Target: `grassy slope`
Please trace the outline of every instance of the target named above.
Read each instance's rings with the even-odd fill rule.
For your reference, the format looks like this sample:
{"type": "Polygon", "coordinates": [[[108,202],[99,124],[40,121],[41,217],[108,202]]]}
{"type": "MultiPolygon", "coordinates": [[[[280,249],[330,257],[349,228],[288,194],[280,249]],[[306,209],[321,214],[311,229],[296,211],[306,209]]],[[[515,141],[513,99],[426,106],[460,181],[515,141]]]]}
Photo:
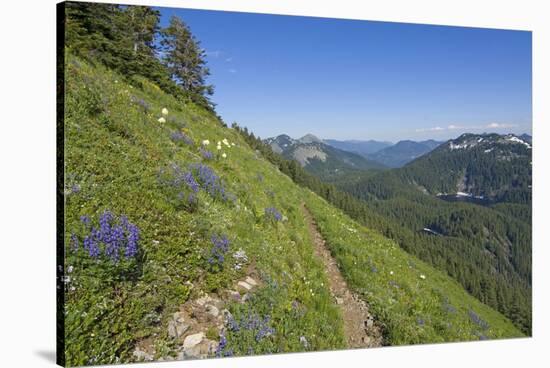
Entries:
{"type": "Polygon", "coordinates": [[[387,329],[388,342],[394,344],[474,339],[477,329],[466,312],[471,308],[491,326],[483,335],[494,337],[521,335],[505,318],[473,299],[448,278],[408,256],[389,241],[363,229],[366,239],[339,227],[341,221],[359,229],[357,225],[308,191],[298,187],[245,144],[237,133],[221,126],[213,116],[190,104],[183,105],[146,80],[131,85],[109,70],[94,66],[68,55],[66,71],[65,164],[66,186],[66,268],[73,267],[67,286],[66,323],[67,362],[71,365],[95,363],[128,362],[136,341],[150,337],[156,341],[157,357],[173,354],[175,346],[166,329],[168,318],[181,304],[201,291],[214,292],[228,288],[245,272],[234,268],[233,252],[243,248],[250,261],[249,267],[262,275],[264,288],[244,306],[230,307],[236,319],[245,318],[250,313],[269,318],[275,334],[258,342],[251,333],[233,333],[228,336],[228,346],[239,354],[343,348],[342,324],[338,309],[332,303],[321,264],[315,259],[308,232],[299,205],[306,198],[352,286],[364,294],[387,329]],[[116,216],[124,215],[140,229],[140,252],[137,260],[113,265],[108,259],[92,260],[81,247],[76,253],[69,249],[71,233],[83,239],[87,231],[79,220],[81,215],[88,215],[95,225],[104,210],[111,210],[116,216]],[[182,209],[173,195],[173,189],[158,181],[159,172],[174,163],[183,168],[198,161],[207,164],[223,179],[226,190],[236,196],[234,201],[214,199],[201,189],[196,212],[182,209]],[[224,234],[231,240],[230,251],[221,268],[213,269],[206,260],[212,246],[210,239],[213,234],[224,234]],[[223,150],[229,157],[204,160],[199,153],[199,142],[208,138],[211,150],[216,151],[214,143],[224,138],[237,144],[223,150]],[[441,313],[441,299],[434,290],[448,297],[459,313],[448,316],[441,313]],[[283,221],[267,221],[263,209],[273,206],[283,214],[283,221]],[[193,140],[191,145],[171,141],[170,135],[179,129],[193,140]],[[403,288],[390,288],[385,270],[396,269],[396,280],[403,288]],[[165,106],[170,111],[165,124],[157,122],[165,106]],[[367,261],[381,271],[374,275],[368,267],[356,267],[367,261]],[[425,282],[418,281],[417,271],[427,274],[425,282]],[[309,343],[307,349],[299,340],[304,335],[309,343]],[[425,319],[424,327],[419,325],[417,315],[425,319]],[[408,262],[414,262],[417,268],[407,269],[408,262]],[[333,222],[328,216],[336,216],[341,220],[333,222]],[[448,320],[454,324],[450,327],[443,324],[448,320]]]}

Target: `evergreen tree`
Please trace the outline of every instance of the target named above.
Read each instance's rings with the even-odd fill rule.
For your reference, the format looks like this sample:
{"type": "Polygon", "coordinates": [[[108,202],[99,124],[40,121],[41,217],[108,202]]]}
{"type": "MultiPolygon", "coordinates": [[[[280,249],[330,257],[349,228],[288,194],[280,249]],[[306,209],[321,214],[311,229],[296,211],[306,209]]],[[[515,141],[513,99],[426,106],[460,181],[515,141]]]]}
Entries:
{"type": "Polygon", "coordinates": [[[171,17],[169,26],[162,30],[162,61],[167,68],[173,80],[186,91],[193,95],[205,96],[213,94],[213,86],[205,84],[205,78],[210,74],[209,70],[206,66],[204,50],[200,49],[200,44],[195,39],[191,33],[189,28],[182,20],[177,17],[171,17]]]}

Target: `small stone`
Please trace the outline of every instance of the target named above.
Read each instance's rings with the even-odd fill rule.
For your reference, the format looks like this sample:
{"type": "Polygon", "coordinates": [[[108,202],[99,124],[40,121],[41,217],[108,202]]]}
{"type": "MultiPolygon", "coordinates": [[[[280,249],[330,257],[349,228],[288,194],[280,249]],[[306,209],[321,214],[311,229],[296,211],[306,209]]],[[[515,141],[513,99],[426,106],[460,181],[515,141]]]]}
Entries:
{"type": "Polygon", "coordinates": [[[173,320],[169,322],[168,327],[168,333],[170,337],[177,338],[183,335],[190,327],[190,325],[183,322],[184,321],[178,322],[173,320]]]}
{"type": "Polygon", "coordinates": [[[135,348],[137,349],[133,352],[133,356],[138,360],[150,361],[154,360],[154,356],[138,348],[135,348]]]}
{"type": "Polygon", "coordinates": [[[236,291],[233,290],[229,290],[228,293],[231,299],[236,301],[240,301],[241,299],[240,293],[236,291]]]}
{"type": "Polygon", "coordinates": [[[184,340],[183,345],[184,350],[190,349],[201,343],[201,342],[205,336],[206,335],[202,332],[198,333],[187,336],[184,340]]]}
{"type": "Polygon", "coordinates": [[[248,276],[247,276],[245,280],[247,283],[253,286],[257,286],[257,282],[252,278],[248,276]]]}
{"type": "Polygon", "coordinates": [[[184,314],[181,312],[175,312],[173,315],[173,319],[178,323],[183,323],[185,321],[184,314]]]}
{"type": "Polygon", "coordinates": [[[247,291],[252,289],[252,286],[246,282],[242,281],[239,281],[238,283],[238,287],[239,286],[247,290],[247,291]]]}
{"type": "Polygon", "coordinates": [[[365,323],[367,328],[372,328],[374,324],[374,321],[372,319],[368,319],[365,323]]]}
{"type": "Polygon", "coordinates": [[[182,323],[177,325],[176,330],[178,337],[183,335],[191,327],[189,326],[191,325],[182,323]]]}
{"type": "Polygon", "coordinates": [[[221,312],[223,317],[227,319],[232,318],[232,315],[228,309],[223,309],[221,312]]]}
{"type": "Polygon", "coordinates": [[[344,302],[343,298],[335,297],[336,303],[339,305],[343,304],[344,302]]]}
{"type": "Polygon", "coordinates": [[[207,305],[206,308],[207,313],[211,314],[212,316],[217,317],[219,315],[219,311],[218,308],[212,305],[207,305]]]}
{"type": "Polygon", "coordinates": [[[168,333],[170,337],[174,338],[178,337],[177,330],[177,323],[174,321],[169,321],[168,326],[168,333]]]}
{"type": "Polygon", "coordinates": [[[196,300],[196,303],[201,306],[204,306],[207,302],[211,301],[211,299],[208,295],[204,295],[196,300]]]}

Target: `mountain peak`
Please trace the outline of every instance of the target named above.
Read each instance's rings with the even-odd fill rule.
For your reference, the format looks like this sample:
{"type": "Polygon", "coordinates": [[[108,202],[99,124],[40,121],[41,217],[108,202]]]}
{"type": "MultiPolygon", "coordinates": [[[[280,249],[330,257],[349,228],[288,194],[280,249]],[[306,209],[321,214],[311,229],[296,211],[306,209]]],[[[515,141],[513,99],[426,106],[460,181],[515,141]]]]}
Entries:
{"type": "Polygon", "coordinates": [[[305,135],[299,139],[299,142],[306,144],[309,143],[323,143],[321,139],[317,138],[315,135],[311,134],[307,134],[305,135]]]}

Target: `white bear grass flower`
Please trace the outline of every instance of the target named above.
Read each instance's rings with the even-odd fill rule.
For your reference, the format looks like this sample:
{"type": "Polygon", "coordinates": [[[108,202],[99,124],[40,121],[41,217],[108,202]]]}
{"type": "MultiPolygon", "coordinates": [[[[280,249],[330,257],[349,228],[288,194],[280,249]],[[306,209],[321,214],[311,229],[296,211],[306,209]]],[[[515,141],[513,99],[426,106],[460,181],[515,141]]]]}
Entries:
{"type": "Polygon", "coordinates": [[[222,156],[222,158],[225,158],[223,159],[227,158],[227,154],[225,153],[223,153],[222,156]]]}
{"type": "Polygon", "coordinates": [[[426,279],[426,276],[423,274],[421,274],[420,277],[422,280],[426,279]]]}
{"type": "Polygon", "coordinates": [[[203,140],[202,143],[203,146],[208,146],[210,143],[210,141],[206,139],[207,140],[203,140]]]}
{"type": "Polygon", "coordinates": [[[158,120],[159,123],[165,123],[166,121],[167,120],[163,117],[160,117],[158,120]]]}
{"type": "Polygon", "coordinates": [[[166,114],[167,116],[169,112],[168,112],[167,108],[163,108],[162,111],[162,115],[166,116],[166,114]]]}
{"type": "Polygon", "coordinates": [[[228,147],[230,147],[230,145],[227,139],[225,137],[222,141],[222,143],[228,147]]]}
{"type": "Polygon", "coordinates": [[[218,144],[216,148],[218,149],[216,150],[221,150],[222,148],[220,144],[218,144]]]}

